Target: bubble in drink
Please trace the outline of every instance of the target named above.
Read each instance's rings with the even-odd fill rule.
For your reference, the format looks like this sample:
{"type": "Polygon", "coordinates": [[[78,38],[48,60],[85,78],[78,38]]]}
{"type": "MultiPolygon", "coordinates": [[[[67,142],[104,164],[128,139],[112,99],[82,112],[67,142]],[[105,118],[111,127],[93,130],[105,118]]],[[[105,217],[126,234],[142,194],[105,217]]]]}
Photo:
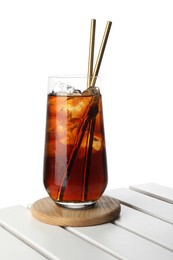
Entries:
{"type": "Polygon", "coordinates": [[[74,93],[77,90],[73,89],[73,93],[67,95],[61,95],[53,93],[48,95],[47,120],[45,149],[44,172],[44,184],[50,197],[56,202],[77,202],[97,201],[105,190],[107,183],[107,170],[106,155],[104,131],[101,96],[98,88],[89,88],[80,95],[74,93]]]}

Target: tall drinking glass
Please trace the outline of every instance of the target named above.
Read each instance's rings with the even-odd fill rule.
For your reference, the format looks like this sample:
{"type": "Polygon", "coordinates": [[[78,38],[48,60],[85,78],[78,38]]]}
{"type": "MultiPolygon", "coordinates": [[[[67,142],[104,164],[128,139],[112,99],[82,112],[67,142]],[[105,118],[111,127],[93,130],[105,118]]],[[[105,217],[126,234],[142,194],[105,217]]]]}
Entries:
{"type": "Polygon", "coordinates": [[[86,77],[78,77],[50,77],[48,81],[47,119],[46,126],[44,165],[44,185],[50,197],[54,200],[56,204],[69,208],[84,208],[94,205],[103,193],[107,185],[107,166],[104,127],[102,105],[102,97],[99,88],[95,87],[86,88],[86,77]]]}

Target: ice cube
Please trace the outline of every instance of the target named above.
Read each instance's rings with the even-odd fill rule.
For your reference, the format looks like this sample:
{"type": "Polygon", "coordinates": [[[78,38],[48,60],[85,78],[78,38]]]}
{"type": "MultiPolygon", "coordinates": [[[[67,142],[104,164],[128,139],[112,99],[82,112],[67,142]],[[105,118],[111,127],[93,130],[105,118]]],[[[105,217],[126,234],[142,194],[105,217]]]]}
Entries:
{"type": "Polygon", "coordinates": [[[75,88],[74,87],[64,83],[60,82],[60,85],[59,85],[62,92],[64,92],[68,94],[70,94],[74,92],[75,88]]]}
{"type": "Polygon", "coordinates": [[[75,97],[70,97],[68,100],[67,110],[70,112],[71,112],[71,117],[74,118],[78,118],[82,119],[84,115],[86,112],[86,110],[89,105],[91,101],[92,97],[85,97],[85,98],[81,96],[77,96],[75,97]]]}
{"type": "Polygon", "coordinates": [[[81,95],[81,91],[77,89],[76,88],[73,92],[73,95],[77,96],[75,95],[81,95]]]}
{"type": "Polygon", "coordinates": [[[75,87],[60,81],[58,82],[56,82],[53,87],[52,92],[49,94],[52,95],[69,96],[77,96],[81,95],[81,91],[77,89],[75,89],[75,87]]]}
{"type": "Polygon", "coordinates": [[[62,82],[59,82],[55,84],[54,92],[55,91],[56,91],[56,95],[65,96],[69,95],[69,94],[71,95],[75,90],[76,89],[72,86],[66,84],[62,82]]]}
{"type": "Polygon", "coordinates": [[[88,88],[82,92],[82,96],[96,95],[100,94],[100,92],[99,88],[95,87],[90,87],[88,88]]]}
{"type": "Polygon", "coordinates": [[[73,142],[75,142],[78,131],[79,125],[81,124],[80,119],[71,119],[71,121],[70,119],[66,125],[63,125],[63,122],[60,127],[58,125],[58,131],[59,137],[62,132],[62,135],[60,139],[60,142],[63,144],[69,144],[71,145],[75,143],[73,142]]]}

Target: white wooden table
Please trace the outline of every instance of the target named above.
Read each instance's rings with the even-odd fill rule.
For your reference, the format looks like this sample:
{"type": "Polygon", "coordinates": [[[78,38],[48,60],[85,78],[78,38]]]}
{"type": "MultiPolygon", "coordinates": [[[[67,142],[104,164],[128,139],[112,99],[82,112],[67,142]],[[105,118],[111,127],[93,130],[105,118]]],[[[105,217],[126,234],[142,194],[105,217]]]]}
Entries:
{"type": "Polygon", "coordinates": [[[15,260],[40,259],[85,260],[92,259],[107,260],[111,259],[148,260],[173,260],[173,189],[156,184],[148,183],[129,187],[129,189],[123,188],[107,191],[106,194],[116,198],[121,204],[121,213],[119,219],[111,223],[96,226],[75,228],[69,227],[65,228],[44,224],[34,219],[31,215],[30,209],[22,206],[16,206],[3,209],[0,210],[0,259],[4,260],[17,259],[15,260]]]}

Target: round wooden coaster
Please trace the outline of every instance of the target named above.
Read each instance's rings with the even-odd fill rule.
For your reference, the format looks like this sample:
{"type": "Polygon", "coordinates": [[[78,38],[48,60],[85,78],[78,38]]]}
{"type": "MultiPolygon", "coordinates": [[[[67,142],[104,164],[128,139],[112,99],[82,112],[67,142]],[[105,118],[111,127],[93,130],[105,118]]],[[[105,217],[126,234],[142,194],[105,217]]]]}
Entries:
{"type": "Polygon", "coordinates": [[[55,204],[53,200],[48,197],[39,200],[34,203],[31,208],[31,212],[34,217],[38,220],[45,223],[53,225],[64,226],[89,226],[106,223],[117,218],[120,212],[120,204],[113,198],[106,196],[102,196],[95,205],[94,207],[86,209],[70,209],[64,208],[55,204]]]}

